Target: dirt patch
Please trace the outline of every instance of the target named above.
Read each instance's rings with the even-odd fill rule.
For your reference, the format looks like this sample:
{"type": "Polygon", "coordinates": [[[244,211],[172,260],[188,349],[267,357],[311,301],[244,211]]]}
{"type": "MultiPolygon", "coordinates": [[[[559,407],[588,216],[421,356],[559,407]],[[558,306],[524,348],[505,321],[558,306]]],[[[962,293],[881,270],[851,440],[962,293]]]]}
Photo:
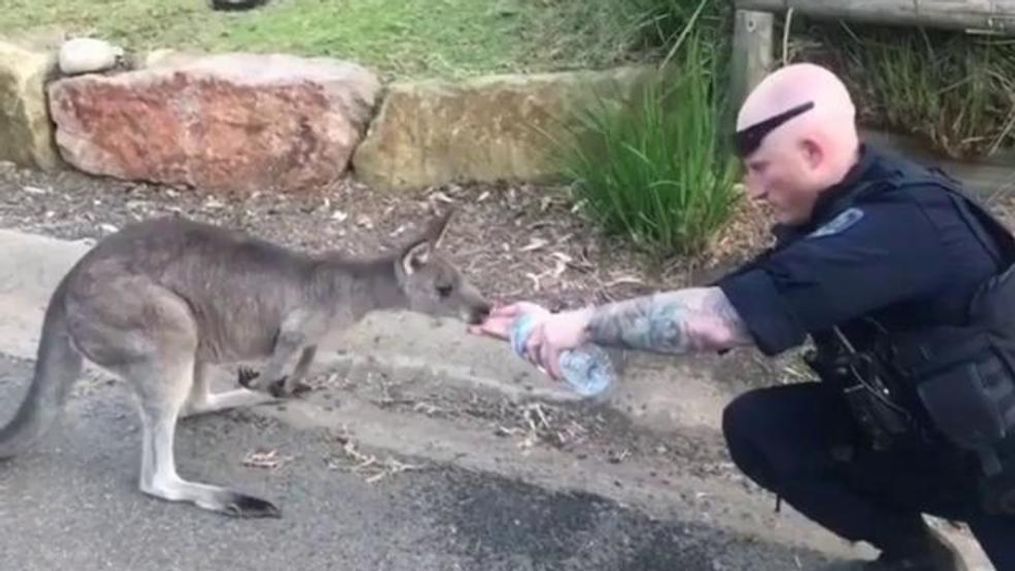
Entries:
{"type": "Polygon", "coordinates": [[[244,198],[229,198],[197,190],[125,182],[68,172],[49,174],[19,169],[8,164],[0,167],[0,226],[67,239],[100,238],[130,223],[155,216],[175,214],[234,227],[294,248],[317,252],[334,247],[356,255],[365,255],[403,243],[423,222],[425,217],[452,207],[459,211],[447,235],[449,254],[489,296],[505,300],[528,298],[558,309],[678,287],[713,276],[766,242],[767,218],[762,211],[746,204],[710,250],[695,260],[674,258],[662,264],[643,255],[620,240],[603,238],[591,223],[575,211],[566,187],[522,185],[448,185],[411,193],[383,194],[348,179],[308,196],[263,193],[244,198]]]}
{"type": "Polygon", "coordinates": [[[510,442],[521,456],[536,448],[553,448],[581,460],[591,458],[615,464],[632,463],[652,468],[651,477],[674,482],[686,475],[733,482],[753,491],[758,490],[736,470],[729,457],[722,437],[716,430],[686,427],[676,431],[649,431],[639,428],[621,410],[591,401],[550,402],[533,397],[510,397],[494,391],[464,387],[423,369],[410,371],[393,370],[380,363],[361,363],[350,366],[339,366],[307,380],[315,389],[303,397],[328,410],[347,402],[360,402],[407,417],[426,417],[453,423],[459,427],[494,435],[510,442]]]}
{"type": "MultiPolygon", "coordinates": [[[[100,238],[130,223],[155,216],[176,214],[242,229],[287,246],[314,252],[335,248],[360,256],[403,243],[423,222],[425,217],[453,206],[458,212],[447,236],[448,252],[487,295],[502,300],[529,299],[560,309],[708,282],[770,243],[768,212],[744,200],[734,218],[705,253],[693,260],[675,257],[661,263],[642,254],[622,240],[602,237],[592,223],[575,210],[567,187],[524,185],[448,185],[417,192],[389,194],[378,192],[348,179],[309,195],[255,194],[246,198],[229,198],[198,190],[125,182],[68,172],[50,174],[15,168],[8,163],[0,163],[0,227],[50,235],[65,239],[100,238]]],[[[1009,227],[1015,228],[1015,196],[996,196],[989,205],[1009,227]]]]}

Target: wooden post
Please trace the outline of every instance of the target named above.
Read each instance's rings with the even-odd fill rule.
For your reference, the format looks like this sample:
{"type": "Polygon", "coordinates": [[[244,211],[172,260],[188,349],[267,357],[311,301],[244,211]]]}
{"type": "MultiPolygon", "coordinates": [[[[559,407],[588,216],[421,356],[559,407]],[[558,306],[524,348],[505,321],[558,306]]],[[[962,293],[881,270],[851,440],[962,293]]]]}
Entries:
{"type": "Polygon", "coordinates": [[[732,112],[734,116],[747,95],[773,68],[773,34],[774,14],[767,12],[736,10],[731,68],[730,100],[732,112]]]}

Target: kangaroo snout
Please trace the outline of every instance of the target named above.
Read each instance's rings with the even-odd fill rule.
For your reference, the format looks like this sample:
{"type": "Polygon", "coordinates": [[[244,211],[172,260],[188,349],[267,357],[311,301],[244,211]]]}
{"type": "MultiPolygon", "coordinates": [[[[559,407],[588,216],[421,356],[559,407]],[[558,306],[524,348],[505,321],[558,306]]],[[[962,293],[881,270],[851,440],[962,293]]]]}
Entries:
{"type": "Polygon", "coordinates": [[[488,302],[484,301],[473,307],[466,319],[467,323],[471,325],[478,325],[484,322],[489,316],[493,306],[488,302]]]}

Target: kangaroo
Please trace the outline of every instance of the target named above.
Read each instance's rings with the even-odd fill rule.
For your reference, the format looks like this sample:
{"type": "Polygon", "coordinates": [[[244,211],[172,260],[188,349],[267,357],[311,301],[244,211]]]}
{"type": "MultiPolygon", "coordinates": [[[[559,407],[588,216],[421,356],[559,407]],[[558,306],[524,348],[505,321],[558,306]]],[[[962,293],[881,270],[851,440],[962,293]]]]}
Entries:
{"type": "Polygon", "coordinates": [[[0,430],[0,459],[11,458],[38,440],[56,420],[86,359],[124,380],[133,390],[143,427],[139,489],[148,495],[238,517],[281,517],[279,508],[266,500],[221,487],[184,480],[177,474],[173,451],[176,422],[183,417],[266,403],[296,392],[314,357],[318,341],[328,332],[350,326],[373,310],[400,308],[479,324],[489,313],[491,305],[438,251],[450,214],[433,219],[427,228],[403,247],[370,259],[351,259],[336,250],[319,255],[306,255],[237,231],[176,217],[154,219],[130,225],[98,242],[62,278],[51,297],[44,318],[33,379],[13,419],[0,430]],[[260,376],[241,369],[238,381],[247,386],[211,394],[206,370],[212,365],[267,359],[260,376]]]}

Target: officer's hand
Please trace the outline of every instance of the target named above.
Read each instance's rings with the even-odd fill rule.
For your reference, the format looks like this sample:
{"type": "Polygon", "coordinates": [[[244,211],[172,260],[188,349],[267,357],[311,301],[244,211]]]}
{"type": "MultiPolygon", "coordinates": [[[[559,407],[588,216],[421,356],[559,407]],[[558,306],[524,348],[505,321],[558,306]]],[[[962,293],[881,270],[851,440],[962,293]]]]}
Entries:
{"type": "Polygon", "coordinates": [[[485,335],[503,340],[509,339],[512,328],[516,319],[524,314],[534,314],[537,319],[542,319],[550,315],[549,311],[534,303],[522,301],[505,306],[495,307],[487,318],[482,324],[470,327],[469,331],[474,334],[485,335]]]}
{"type": "Polygon", "coordinates": [[[546,371],[553,379],[560,380],[563,375],[559,364],[560,353],[577,347],[585,342],[586,329],[592,314],[590,308],[553,314],[546,317],[540,322],[535,325],[527,343],[526,354],[529,360],[535,365],[546,371]]]}

